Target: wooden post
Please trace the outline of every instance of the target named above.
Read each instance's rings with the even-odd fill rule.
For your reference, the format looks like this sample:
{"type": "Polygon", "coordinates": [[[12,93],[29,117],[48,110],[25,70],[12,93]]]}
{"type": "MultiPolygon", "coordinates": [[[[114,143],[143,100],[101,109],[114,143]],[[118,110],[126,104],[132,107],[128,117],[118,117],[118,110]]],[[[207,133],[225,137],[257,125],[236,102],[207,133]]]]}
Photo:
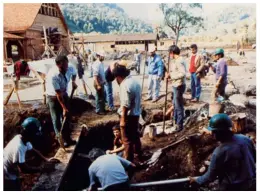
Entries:
{"type": "Polygon", "coordinates": [[[48,51],[47,53],[48,49],[48,39],[47,38],[45,26],[43,26],[44,37],[45,41],[45,50],[44,54],[46,52],[48,59],[50,56],[48,51]]]}
{"type": "Polygon", "coordinates": [[[12,87],[5,99],[4,101],[4,105],[5,107],[8,103],[14,91],[14,87],[12,87]]]}

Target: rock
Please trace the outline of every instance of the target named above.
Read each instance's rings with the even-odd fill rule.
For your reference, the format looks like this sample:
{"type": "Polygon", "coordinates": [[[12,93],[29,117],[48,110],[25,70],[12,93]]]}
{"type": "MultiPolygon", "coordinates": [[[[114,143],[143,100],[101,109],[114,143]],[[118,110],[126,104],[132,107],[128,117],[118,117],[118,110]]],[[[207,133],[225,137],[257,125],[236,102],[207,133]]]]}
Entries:
{"type": "Polygon", "coordinates": [[[246,89],[245,94],[248,96],[256,96],[256,85],[248,85],[246,89]]]}
{"type": "Polygon", "coordinates": [[[210,165],[210,161],[204,161],[204,164],[208,166],[210,165]]]}
{"type": "Polygon", "coordinates": [[[256,49],[256,44],[253,44],[252,47],[252,49],[256,49]]]}
{"type": "Polygon", "coordinates": [[[229,97],[235,94],[238,94],[240,92],[238,90],[234,88],[235,87],[230,84],[228,84],[225,89],[225,94],[228,98],[229,97]]]}
{"type": "Polygon", "coordinates": [[[248,107],[256,109],[256,99],[249,99],[248,102],[248,107]]]}
{"type": "Polygon", "coordinates": [[[229,99],[231,102],[233,104],[237,106],[241,106],[241,107],[245,108],[248,102],[247,97],[245,95],[239,94],[235,94],[231,96],[230,95],[229,99]]]}
{"type": "Polygon", "coordinates": [[[200,173],[204,173],[206,171],[206,167],[204,166],[202,166],[199,170],[200,173]]]}

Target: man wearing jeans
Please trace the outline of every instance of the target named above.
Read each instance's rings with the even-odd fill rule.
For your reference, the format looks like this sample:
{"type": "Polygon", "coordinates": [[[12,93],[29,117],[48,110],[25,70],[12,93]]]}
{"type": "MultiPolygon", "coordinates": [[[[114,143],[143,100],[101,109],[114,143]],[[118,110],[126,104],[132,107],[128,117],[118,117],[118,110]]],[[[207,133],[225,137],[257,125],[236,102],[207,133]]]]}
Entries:
{"type": "Polygon", "coordinates": [[[124,158],[130,161],[134,160],[134,153],[138,154],[139,161],[141,157],[141,145],[140,136],[138,130],[139,123],[139,119],[141,112],[141,87],[139,83],[129,75],[131,73],[126,68],[125,63],[119,62],[113,70],[113,73],[116,79],[116,80],[120,87],[120,108],[118,109],[118,113],[120,116],[120,125],[122,140],[125,147],[124,154],[124,158]]]}
{"type": "Polygon", "coordinates": [[[106,83],[105,86],[105,91],[106,101],[108,105],[108,109],[109,111],[113,111],[114,110],[114,106],[113,91],[112,83],[115,78],[113,74],[112,75],[111,66],[110,66],[106,69],[105,74],[106,83]]]}
{"type": "Polygon", "coordinates": [[[184,105],[183,94],[185,90],[186,86],[186,66],[185,62],[183,58],[179,56],[180,52],[180,50],[176,45],[172,45],[169,49],[170,55],[170,65],[169,72],[166,76],[166,78],[171,80],[172,81],[173,89],[173,95],[174,115],[174,120],[175,122],[174,131],[179,131],[183,130],[184,110],[184,105]]]}
{"type": "Polygon", "coordinates": [[[158,100],[160,88],[160,81],[162,80],[163,74],[163,68],[164,70],[163,62],[160,56],[155,53],[155,47],[153,46],[152,45],[149,49],[150,56],[149,57],[147,61],[148,65],[148,75],[149,73],[148,82],[148,96],[146,100],[145,101],[153,100],[152,101],[152,102],[156,102],[158,100]]]}
{"type": "Polygon", "coordinates": [[[189,69],[191,76],[191,84],[192,102],[198,102],[201,94],[201,83],[200,79],[203,75],[204,77],[203,73],[204,65],[205,65],[203,56],[199,55],[197,51],[198,51],[197,45],[196,44],[192,44],[191,47],[192,54],[190,58],[190,62],[189,69]]]}
{"type": "Polygon", "coordinates": [[[94,86],[94,87],[96,90],[96,113],[101,115],[105,114],[105,95],[104,86],[106,82],[105,77],[104,65],[103,63],[105,55],[104,52],[98,52],[96,53],[97,59],[93,65],[94,86]]]}
{"type": "Polygon", "coordinates": [[[77,84],[75,83],[76,77],[76,71],[72,66],[68,66],[68,58],[65,56],[58,56],[55,60],[56,66],[51,69],[48,73],[46,79],[46,87],[47,99],[53,124],[57,139],[58,139],[61,126],[61,120],[66,116],[68,117],[64,126],[63,134],[62,136],[64,140],[64,146],[75,145],[76,143],[75,141],[71,140],[70,136],[69,121],[69,107],[68,102],[69,98],[67,92],[68,84],[71,78],[72,80],[72,89],[77,89],[77,84]]]}

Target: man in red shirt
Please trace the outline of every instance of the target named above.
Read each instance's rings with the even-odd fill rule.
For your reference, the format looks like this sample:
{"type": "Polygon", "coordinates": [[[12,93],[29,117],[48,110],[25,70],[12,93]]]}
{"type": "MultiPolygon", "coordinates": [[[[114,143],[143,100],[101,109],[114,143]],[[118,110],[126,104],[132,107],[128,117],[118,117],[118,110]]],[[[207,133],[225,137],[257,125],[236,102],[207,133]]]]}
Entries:
{"type": "Polygon", "coordinates": [[[189,69],[191,76],[191,84],[192,102],[196,102],[199,101],[200,96],[201,92],[201,85],[200,78],[205,75],[203,75],[203,70],[205,65],[203,57],[197,53],[198,49],[196,44],[193,44],[189,47],[191,47],[192,54],[190,58],[189,69]]]}

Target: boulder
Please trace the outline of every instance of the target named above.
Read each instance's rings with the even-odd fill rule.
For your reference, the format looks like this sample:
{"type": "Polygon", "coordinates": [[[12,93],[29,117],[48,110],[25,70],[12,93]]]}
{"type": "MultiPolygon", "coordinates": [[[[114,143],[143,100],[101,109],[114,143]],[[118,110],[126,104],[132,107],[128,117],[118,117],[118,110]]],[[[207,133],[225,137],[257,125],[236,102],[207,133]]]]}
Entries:
{"type": "Polygon", "coordinates": [[[256,96],[256,85],[248,85],[245,91],[245,94],[248,96],[256,96]]]}
{"type": "Polygon", "coordinates": [[[245,108],[248,102],[247,97],[245,95],[239,94],[235,94],[231,96],[230,95],[229,99],[231,102],[233,104],[237,106],[241,106],[241,107],[245,108]]]}
{"type": "Polygon", "coordinates": [[[235,89],[233,85],[229,84],[228,84],[225,89],[225,95],[228,97],[233,96],[231,95],[238,94],[239,93],[238,89],[235,89]]]}
{"type": "Polygon", "coordinates": [[[248,102],[248,107],[256,109],[256,99],[249,99],[248,102]]]}

